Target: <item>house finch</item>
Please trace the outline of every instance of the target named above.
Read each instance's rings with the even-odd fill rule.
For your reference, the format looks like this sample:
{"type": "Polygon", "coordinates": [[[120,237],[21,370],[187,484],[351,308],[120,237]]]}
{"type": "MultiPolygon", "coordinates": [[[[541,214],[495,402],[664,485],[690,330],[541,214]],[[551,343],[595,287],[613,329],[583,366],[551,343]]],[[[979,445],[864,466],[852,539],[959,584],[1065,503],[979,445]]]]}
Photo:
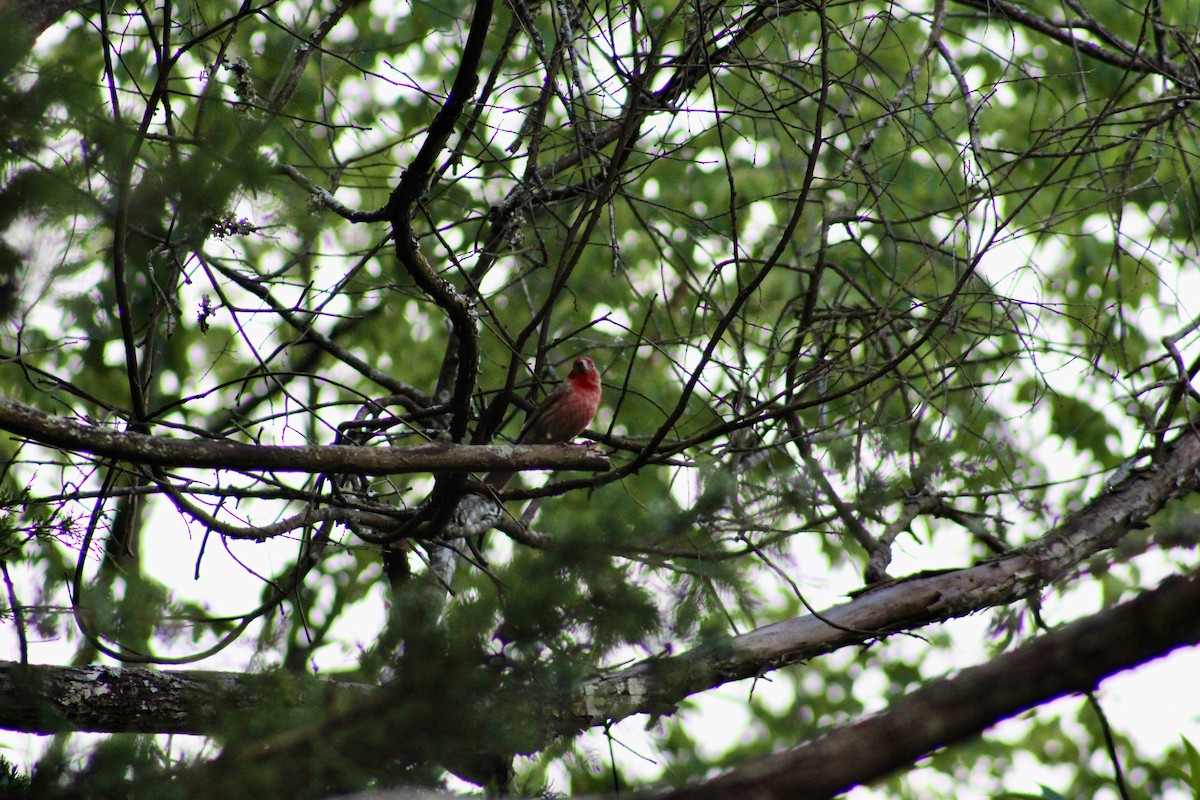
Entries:
{"type": "MultiPolygon", "coordinates": [[[[547,444],[568,442],[584,430],[596,413],[601,397],[601,386],[599,374],[592,359],[582,356],[576,360],[569,375],[551,391],[529,416],[521,433],[517,440],[517,444],[547,444]]],[[[514,471],[490,472],[483,481],[494,490],[500,491],[516,473],[514,471]]]]}

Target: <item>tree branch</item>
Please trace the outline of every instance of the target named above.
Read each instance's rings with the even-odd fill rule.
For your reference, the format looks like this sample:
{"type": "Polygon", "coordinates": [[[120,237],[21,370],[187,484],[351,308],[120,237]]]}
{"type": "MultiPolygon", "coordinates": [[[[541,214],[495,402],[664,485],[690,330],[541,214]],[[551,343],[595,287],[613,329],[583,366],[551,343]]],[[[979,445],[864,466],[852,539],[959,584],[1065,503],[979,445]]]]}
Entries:
{"type": "Polygon", "coordinates": [[[1164,655],[1179,647],[1200,643],[1200,577],[1169,577],[1161,586],[1122,605],[1071,624],[951,678],[935,681],[892,703],[885,712],[836,729],[798,748],[744,764],[717,779],[664,794],[662,800],[720,800],[745,797],[798,800],[825,798],[883,776],[935,750],[974,736],[997,722],[1070,693],[1091,691],[1103,678],[1164,655]]]}
{"type": "Polygon", "coordinates": [[[215,732],[221,717],[263,704],[276,695],[287,707],[320,707],[333,694],[365,695],[373,686],[296,678],[281,672],[257,673],[180,670],[165,671],[136,667],[87,666],[83,667],[34,666],[0,662],[0,694],[4,729],[43,734],[71,731],[194,734],[215,732]]]}
{"type": "Polygon", "coordinates": [[[488,471],[502,469],[566,469],[600,471],[607,469],[607,459],[587,448],[568,445],[533,445],[470,446],[437,442],[406,448],[374,448],[346,445],[306,446],[277,446],[248,444],[223,440],[187,439],[130,433],[83,425],[0,397],[0,428],[43,445],[79,451],[117,460],[151,466],[318,473],[381,474],[488,471]]]}
{"type": "Polygon", "coordinates": [[[457,371],[452,393],[452,412],[449,430],[452,441],[461,442],[467,433],[471,397],[474,390],[479,361],[478,322],[471,299],[458,292],[433,269],[416,247],[412,227],[412,215],[428,186],[435,159],[445,146],[477,82],[477,72],[493,11],[493,0],[476,0],[471,24],[455,77],[446,101],[433,120],[421,148],[401,177],[386,206],[387,217],[391,223],[398,258],[420,289],[446,313],[457,339],[457,371]]]}
{"type": "Polygon", "coordinates": [[[1133,43],[1120,40],[1112,33],[1105,31],[1103,38],[1115,47],[1107,49],[1096,43],[1075,35],[1075,29],[1082,27],[1096,35],[1095,26],[1082,23],[1077,25],[1067,21],[1057,22],[1026,10],[1005,0],[954,0],[959,4],[974,8],[987,15],[989,19],[999,16],[1026,29],[1040,33],[1072,50],[1130,73],[1157,74],[1170,79],[1185,86],[1190,86],[1192,82],[1185,72],[1168,60],[1160,58],[1153,59],[1141,52],[1138,46],[1133,43]]]}
{"type": "Polygon", "coordinates": [[[554,732],[563,736],[594,726],[614,722],[636,713],[661,713],[688,696],[736,680],[746,678],[898,632],[967,615],[1034,596],[1067,574],[1086,558],[1116,545],[1130,530],[1139,528],[1168,502],[1200,489],[1200,437],[1188,432],[1171,443],[1164,458],[1150,468],[1133,473],[1035,541],[1006,554],[971,567],[904,578],[872,586],[847,603],[824,610],[820,615],[804,615],[672,657],[645,661],[587,684],[575,697],[571,718],[560,718],[554,732]]]}

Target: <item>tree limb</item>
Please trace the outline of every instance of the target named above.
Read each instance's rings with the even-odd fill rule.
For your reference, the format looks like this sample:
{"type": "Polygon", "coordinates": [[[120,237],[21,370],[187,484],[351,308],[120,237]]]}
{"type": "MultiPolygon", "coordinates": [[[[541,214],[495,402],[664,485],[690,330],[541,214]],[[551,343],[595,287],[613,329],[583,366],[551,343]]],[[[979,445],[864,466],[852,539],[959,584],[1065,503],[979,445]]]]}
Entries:
{"type": "Polygon", "coordinates": [[[935,750],[974,736],[997,722],[1070,693],[1092,691],[1103,678],[1164,655],[1179,647],[1200,643],[1200,576],[1168,578],[1161,586],[1119,606],[1068,625],[951,678],[934,681],[891,704],[886,711],[832,731],[797,748],[744,764],[713,780],[663,794],[661,800],[721,800],[739,798],[803,800],[825,798],[883,776],[935,750]]]}
{"type": "Polygon", "coordinates": [[[71,731],[192,734],[216,732],[221,716],[260,706],[276,693],[290,708],[318,705],[334,693],[364,694],[372,689],[368,685],[297,679],[280,672],[262,674],[195,670],[161,671],[147,668],[98,666],[72,667],[29,665],[8,662],[0,664],[0,702],[5,729],[44,734],[71,731]]]}
{"type": "Polygon", "coordinates": [[[256,445],[225,440],[188,439],[131,433],[84,425],[0,397],[0,428],[45,446],[85,452],[103,457],[150,466],[354,474],[384,474],[487,471],[502,469],[567,469],[601,471],[607,469],[607,459],[586,448],[568,445],[521,445],[473,446],[436,442],[405,448],[376,448],[347,445],[299,446],[256,445]]]}
{"type": "Polygon", "coordinates": [[[840,648],[1021,600],[1035,595],[1067,574],[1086,558],[1116,545],[1130,530],[1144,526],[1145,521],[1172,500],[1195,492],[1200,485],[1200,437],[1187,432],[1169,446],[1166,456],[1150,468],[1133,473],[1035,541],[1006,554],[970,567],[908,577],[870,587],[847,603],[824,610],[820,615],[801,616],[667,658],[647,660],[591,682],[574,695],[573,719],[560,719],[555,732],[562,736],[596,725],[614,722],[636,713],[660,713],[692,694],[829,653],[840,648]]]}

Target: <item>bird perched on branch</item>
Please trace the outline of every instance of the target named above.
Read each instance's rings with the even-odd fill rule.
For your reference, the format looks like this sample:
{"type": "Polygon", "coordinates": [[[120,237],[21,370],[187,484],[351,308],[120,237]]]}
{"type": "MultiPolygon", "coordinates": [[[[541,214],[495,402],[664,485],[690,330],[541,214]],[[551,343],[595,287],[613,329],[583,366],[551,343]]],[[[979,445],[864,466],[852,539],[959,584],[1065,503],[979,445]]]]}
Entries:
{"type": "MultiPolygon", "coordinates": [[[[594,417],[601,399],[601,387],[600,376],[592,359],[583,357],[576,359],[570,372],[564,380],[558,384],[530,414],[516,444],[547,444],[568,442],[584,430],[594,417]]],[[[484,479],[484,483],[495,491],[501,490],[515,476],[515,471],[490,472],[484,479]]]]}

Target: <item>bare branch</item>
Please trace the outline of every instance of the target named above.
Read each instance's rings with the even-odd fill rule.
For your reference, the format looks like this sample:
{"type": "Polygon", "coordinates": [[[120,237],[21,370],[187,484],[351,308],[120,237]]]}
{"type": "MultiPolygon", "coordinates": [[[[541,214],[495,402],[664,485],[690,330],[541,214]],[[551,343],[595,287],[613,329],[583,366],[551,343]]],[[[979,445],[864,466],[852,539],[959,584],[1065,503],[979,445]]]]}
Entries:
{"type": "Polygon", "coordinates": [[[312,446],[286,446],[254,445],[224,440],[186,439],[121,432],[83,425],[0,397],[0,428],[44,445],[85,452],[147,466],[182,467],[317,473],[384,474],[486,471],[500,469],[567,469],[601,471],[607,468],[607,459],[586,448],[564,445],[527,445],[471,446],[437,442],[405,448],[373,448],[344,445],[312,446]]]}

